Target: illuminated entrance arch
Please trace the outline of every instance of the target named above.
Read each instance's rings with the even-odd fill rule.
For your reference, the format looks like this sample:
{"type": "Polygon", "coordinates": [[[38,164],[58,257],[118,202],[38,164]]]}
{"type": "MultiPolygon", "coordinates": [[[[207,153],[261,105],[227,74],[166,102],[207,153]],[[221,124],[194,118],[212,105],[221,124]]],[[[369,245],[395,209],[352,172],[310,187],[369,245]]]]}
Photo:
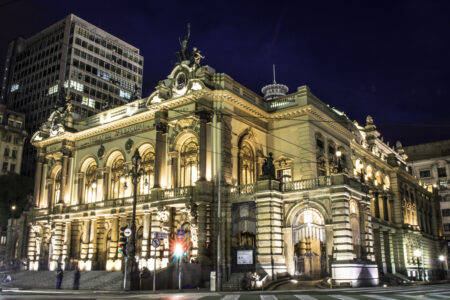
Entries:
{"type": "Polygon", "coordinates": [[[292,225],[293,240],[294,246],[294,251],[295,271],[294,275],[302,279],[315,279],[324,277],[326,273],[326,250],[325,227],[325,221],[323,216],[316,208],[306,207],[308,208],[301,209],[294,217],[292,225]]]}

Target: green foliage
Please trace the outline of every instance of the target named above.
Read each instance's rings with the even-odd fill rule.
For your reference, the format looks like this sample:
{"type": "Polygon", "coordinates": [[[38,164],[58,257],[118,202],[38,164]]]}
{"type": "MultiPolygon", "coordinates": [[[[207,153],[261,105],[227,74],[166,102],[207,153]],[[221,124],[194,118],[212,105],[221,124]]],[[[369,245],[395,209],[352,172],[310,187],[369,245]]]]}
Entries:
{"type": "Polygon", "coordinates": [[[33,178],[27,177],[13,173],[10,173],[6,175],[0,175],[0,226],[4,227],[7,223],[7,219],[12,216],[15,217],[19,217],[24,209],[28,207],[28,196],[33,194],[33,178]],[[16,207],[15,211],[10,210],[12,205],[15,205],[16,207]]]}

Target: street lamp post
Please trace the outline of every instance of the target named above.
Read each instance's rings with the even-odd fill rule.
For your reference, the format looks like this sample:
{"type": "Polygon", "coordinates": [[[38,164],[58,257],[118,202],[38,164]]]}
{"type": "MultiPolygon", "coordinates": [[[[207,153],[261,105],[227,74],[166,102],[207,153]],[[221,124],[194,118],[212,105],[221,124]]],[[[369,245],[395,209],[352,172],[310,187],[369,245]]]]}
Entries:
{"type": "Polygon", "coordinates": [[[446,275],[445,277],[445,272],[444,265],[445,257],[444,255],[440,255],[439,258],[440,263],[441,261],[441,273],[442,271],[441,279],[445,279],[446,275]]]}
{"type": "Polygon", "coordinates": [[[337,160],[338,162],[337,169],[337,173],[341,173],[342,171],[341,159],[342,153],[339,149],[338,151],[336,151],[337,160]]]}
{"type": "Polygon", "coordinates": [[[418,280],[422,280],[422,278],[420,270],[420,258],[422,254],[421,250],[417,249],[414,252],[414,256],[416,257],[417,261],[418,278],[418,280]]]}
{"type": "Polygon", "coordinates": [[[129,172],[129,176],[131,177],[133,186],[133,204],[132,213],[131,234],[128,245],[128,252],[129,262],[126,268],[127,277],[126,284],[126,290],[131,290],[132,286],[132,281],[135,277],[135,273],[137,272],[136,255],[136,216],[137,194],[137,186],[139,177],[144,173],[143,169],[139,169],[141,161],[141,157],[139,153],[138,149],[136,149],[132,157],[132,168],[129,172]]]}

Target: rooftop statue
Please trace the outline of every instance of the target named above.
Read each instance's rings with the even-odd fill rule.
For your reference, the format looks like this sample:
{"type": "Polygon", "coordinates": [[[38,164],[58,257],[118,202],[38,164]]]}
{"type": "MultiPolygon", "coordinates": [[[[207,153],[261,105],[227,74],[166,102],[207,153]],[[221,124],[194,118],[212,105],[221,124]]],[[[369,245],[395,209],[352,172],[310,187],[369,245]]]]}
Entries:
{"type": "Polygon", "coordinates": [[[178,59],[179,64],[180,63],[184,61],[189,61],[190,59],[190,57],[188,49],[190,38],[190,23],[188,23],[187,26],[187,34],[183,41],[182,42],[179,38],[179,42],[181,47],[181,51],[175,53],[178,59]]]}

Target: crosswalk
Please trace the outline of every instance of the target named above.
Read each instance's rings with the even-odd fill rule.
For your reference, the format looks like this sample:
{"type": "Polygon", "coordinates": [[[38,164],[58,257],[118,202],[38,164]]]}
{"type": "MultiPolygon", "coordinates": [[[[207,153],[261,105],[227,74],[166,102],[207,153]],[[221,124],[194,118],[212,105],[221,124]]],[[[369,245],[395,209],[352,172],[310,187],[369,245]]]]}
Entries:
{"type": "MultiPolygon", "coordinates": [[[[327,289],[300,291],[281,291],[267,292],[259,294],[251,293],[234,293],[226,295],[220,294],[213,296],[207,296],[197,300],[287,300],[450,300],[450,284],[440,284],[442,285],[425,286],[427,285],[413,286],[379,287],[357,288],[327,289]]],[[[183,300],[194,300],[187,297],[183,297],[183,300]]]]}

